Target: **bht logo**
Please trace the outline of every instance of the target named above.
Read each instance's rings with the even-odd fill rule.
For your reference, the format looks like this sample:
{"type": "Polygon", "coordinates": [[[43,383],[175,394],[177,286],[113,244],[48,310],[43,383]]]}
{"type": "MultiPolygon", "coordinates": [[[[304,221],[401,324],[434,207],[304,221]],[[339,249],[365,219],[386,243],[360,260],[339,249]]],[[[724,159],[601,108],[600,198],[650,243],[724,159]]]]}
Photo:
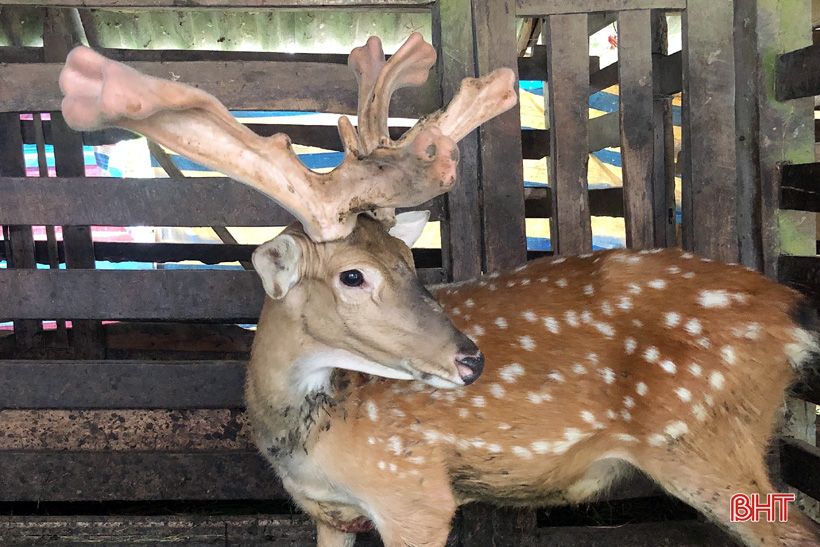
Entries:
{"type": "Polygon", "coordinates": [[[788,503],[795,501],[795,493],[769,493],[764,503],[762,496],[758,495],[737,494],[733,495],[730,501],[730,522],[760,522],[761,514],[765,514],[765,521],[770,522],[788,522],[788,503]]]}

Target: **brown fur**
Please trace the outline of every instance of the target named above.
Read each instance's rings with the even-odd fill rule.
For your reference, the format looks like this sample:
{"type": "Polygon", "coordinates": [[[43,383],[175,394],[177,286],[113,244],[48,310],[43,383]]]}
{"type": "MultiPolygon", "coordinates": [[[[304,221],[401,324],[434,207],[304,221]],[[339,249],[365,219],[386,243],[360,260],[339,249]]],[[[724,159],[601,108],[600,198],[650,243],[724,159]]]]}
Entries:
{"type": "MultiPolygon", "coordinates": [[[[363,517],[373,520],[386,545],[444,545],[456,506],[473,499],[508,505],[537,505],[579,502],[608,487],[617,476],[637,466],[667,490],[726,527],[747,545],[820,545],[809,525],[793,509],[788,523],[728,523],[729,497],[735,493],[773,493],[763,459],[785,391],[796,375],[789,358],[799,362],[811,348],[814,338],[800,337],[790,316],[800,295],[743,268],[705,261],[674,250],[646,253],[614,251],[560,261],[538,260],[517,271],[433,291],[459,328],[474,339],[487,358],[484,373],[474,385],[452,390],[435,389],[420,382],[397,381],[337,370],[330,389],[335,402],[327,411],[327,428],[312,428],[310,448],[299,462],[299,476],[292,475],[293,465],[274,460],[286,487],[317,521],[337,526],[342,513],[350,522],[363,517]]],[[[264,423],[261,401],[272,401],[283,387],[263,395],[253,378],[260,376],[260,352],[275,351],[276,339],[258,336],[249,375],[249,410],[255,426],[264,423]]],[[[350,536],[320,526],[320,546],[345,545],[350,536]]]]}

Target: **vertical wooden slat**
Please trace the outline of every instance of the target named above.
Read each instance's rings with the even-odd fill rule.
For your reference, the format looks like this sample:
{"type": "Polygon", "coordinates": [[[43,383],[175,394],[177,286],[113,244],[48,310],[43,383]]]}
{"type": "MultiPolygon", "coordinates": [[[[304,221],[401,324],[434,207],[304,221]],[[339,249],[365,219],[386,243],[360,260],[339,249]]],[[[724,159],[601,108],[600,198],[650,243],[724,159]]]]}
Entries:
{"type": "Polygon", "coordinates": [[[733,2],[717,2],[713,0],[689,0],[683,15],[683,120],[682,124],[684,163],[683,168],[683,247],[710,258],[731,262],[738,261],[736,137],[735,132],[735,75],[733,41],[734,21],[733,2]]]}
{"type": "Polygon", "coordinates": [[[650,248],[654,246],[653,188],[653,166],[654,135],[652,126],[653,110],[653,91],[651,45],[651,14],[649,10],[621,11],[618,16],[619,32],[619,61],[621,152],[624,193],[624,211],[627,248],[650,248]]]}
{"type": "MultiPolygon", "coordinates": [[[[19,113],[0,113],[0,172],[0,176],[17,177],[26,177],[23,149],[23,143],[20,125],[19,113]]],[[[8,226],[6,232],[8,239],[6,244],[7,248],[8,266],[16,268],[36,268],[33,233],[30,226],[8,226]]],[[[15,343],[20,347],[30,347],[34,345],[41,325],[38,321],[28,320],[24,321],[19,320],[14,322],[15,343]]]]}
{"type": "MultiPolygon", "coordinates": [[[[63,62],[69,51],[84,40],[84,32],[76,9],[47,9],[44,24],[44,49],[46,62],[63,62]]],[[[60,112],[51,112],[51,124],[57,177],[85,177],[85,168],[81,135],[68,127],[60,112]]],[[[64,226],[63,233],[66,268],[92,269],[96,266],[90,226],[64,226]]],[[[100,323],[96,321],[74,321],[72,330],[74,351],[77,358],[101,357],[103,352],[100,323]]]]}
{"type": "MultiPolygon", "coordinates": [[[[526,247],[523,184],[523,162],[521,144],[520,108],[517,103],[512,109],[482,125],[479,129],[480,172],[483,230],[484,271],[492,272],[515,266],[526,261],[526,247]]],[[[473,17],[475,33],[477,71],[479,75],[485,75],[500,67],[508,67],[517,72],[517,56],[515,10],[514,0],[472,0],[473,17]]]]}
{"type": "Polygon", "coordinates": [[[574,254],[588,252],[592,247],[592,241],[587,178],[589,70],[587,24],[587,14],[550,15],[545,23],[547,48],[548,102],[550,137],[549,180],[552,187],[553,215],[551,222],[551,242],[553,251],[557,254],[574,254]]]}
{"type": "MultiPolygon", "coordinates": [[[[478,132],[472,132],[459,142],[460,156],[457,185],[447,195],[447,222],[442,224],[442,248],[444,268],[451,280],[456,281],[473,278],[481,273],[481,215],[479,207],[478,176],[478,132]]],[[[438,53],[438,71],[444,105],[449,102],[458,90],[463,78],[475,76],[474,38],[470,0],[440,0],[433,5],[433,41],[438,53]]]]}
{"type": "MultiPolygon", "coordinates": [[[[654,158],[653,173],[654,247],[673,247],[678,245],[675,192],[675,158],[673,108],[672,98],[668,96],[655,96],[653,102],[654,158]]],[[[668,30],[665,11],[660,10],[652,10],[652,41],[653,79],[663,77],[659,69],[668,52],[668,30]]]]}

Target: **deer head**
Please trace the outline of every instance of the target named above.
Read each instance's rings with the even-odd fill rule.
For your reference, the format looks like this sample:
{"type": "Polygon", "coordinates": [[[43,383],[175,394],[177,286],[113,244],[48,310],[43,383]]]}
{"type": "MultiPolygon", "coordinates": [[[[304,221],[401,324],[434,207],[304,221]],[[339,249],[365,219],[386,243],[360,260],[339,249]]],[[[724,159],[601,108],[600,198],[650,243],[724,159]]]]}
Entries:
{"type": "Polygon", "coordinates": [[[62,106],[67,123],[76,129],[91,130],[113,125],[138,132],[184,156],[259,189],[291,211],[301,223],[256,250],[253,261],[269,297],[265,307],[284,317],[296,309],[302,332],[316,347],[345,352],[343,358],[319,360],[325,369],[336,365],[398,378],[418,378],[435,385],[453,387],[472,383],[480,373],[484,362],[474,343],[457,330],[416,278],[408,247],[384,231],[419,233],[427,217],[397,224],[393,208],[416,206],[452,188],[459,156],[456,143],[477,125],[515,105],[514,72],[502,68],[481,79],[467,79],[448,107],[421,120],[398,141],[390,140],[387,128],[389,98],[397,88],[424,83],[436,59],[435,50],[416,33],[386,62],[378,37],[352,52],[348,61],[359,83],[358,131],[344,115],[338,125],[346,156],[339,167],[324,175],[309,170],[297,157],[286,134],[262,138],[238,122],[216,98],[190,86],[147,76],[80,46],[70,53],[59,81],[65,96],[62,106]],[[379,222],[358,218],[364,212],[379,222]]]}

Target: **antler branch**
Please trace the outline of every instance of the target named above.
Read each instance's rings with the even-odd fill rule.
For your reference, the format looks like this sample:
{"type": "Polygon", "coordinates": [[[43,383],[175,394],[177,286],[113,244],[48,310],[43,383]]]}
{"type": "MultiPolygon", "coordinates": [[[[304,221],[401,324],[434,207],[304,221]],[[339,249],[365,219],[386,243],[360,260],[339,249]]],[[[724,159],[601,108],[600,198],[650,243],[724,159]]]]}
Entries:
{"type": "Polygon", "coordinates": [[[514,73],[498,71],[481,80],[467,80],[449,108],[422,120],[396,143],[387,134],[387,108],[393,92],[400,87],[423,84],[435,59],[435,51],[415,33],[386,64],[379,39],[371,38],[366,45],[353,51],[349,63],[359,82],[359,133],[345,116],[339,119],[339,131],[346,151],[341,166],[323,175],[306,168],[292,150],[291,140],[284,134],[261,138],[236,120],[214,96],[189,86],[144,75],[131,68],[105,58],[87,48],[79,46],[69,54],[59,82],[65,96],[62,106],[66,121],[77,130],[91,130],[114,125],[138,132],[186,157],[261,190],[291,211],[302,223],[308,235],[319,242],[344,237],[354,228],[356,215],[363,212],[390,212],[392,207],[418,205],[452,188],[459,154],[455,142],[479,124],[515,104],[514,73]]]}

